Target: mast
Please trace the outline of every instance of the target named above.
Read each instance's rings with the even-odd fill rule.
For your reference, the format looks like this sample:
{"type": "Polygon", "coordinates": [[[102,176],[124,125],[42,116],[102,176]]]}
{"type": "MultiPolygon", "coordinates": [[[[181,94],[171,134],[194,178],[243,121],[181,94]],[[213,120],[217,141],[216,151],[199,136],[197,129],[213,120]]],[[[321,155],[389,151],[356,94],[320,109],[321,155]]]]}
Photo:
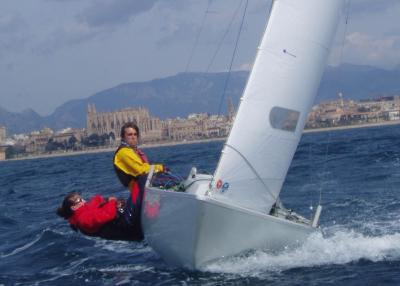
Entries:
{"type": "Polygon", "coordinates": [[[210,194],[216,200],[258,211],[268,213],[278,197],[301,136],[307,116],[315,97],[326,63],[330,48],[344,4],[344,0],[274,0],[267,27],[264,34],[235,119],[231,132],[223,149],[219,163],[215,172],[210,194]]]}

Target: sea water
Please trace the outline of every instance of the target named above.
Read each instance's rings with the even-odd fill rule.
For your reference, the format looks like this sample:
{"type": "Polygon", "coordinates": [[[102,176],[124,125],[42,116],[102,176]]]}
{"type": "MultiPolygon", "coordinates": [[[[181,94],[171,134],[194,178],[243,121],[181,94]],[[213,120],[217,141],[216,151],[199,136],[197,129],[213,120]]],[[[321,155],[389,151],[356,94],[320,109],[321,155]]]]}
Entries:
{"type": "MultiPolygon", "coordinates": [[[[276,285],[400,285],[400,125],[305,134],[296,153],[281,194],[284,205],[309,218],[319,203],[323,206],[321,218],[322,232],[311,236],[301,247],[277,253],[260,250],[250,251],[237,256],[219,260],[208,264],[200,271],[190,271],[173,267],[165,263],[146,243],[108,241],[84,236],[74,232],[55,212],[67,192],[76,191],[88,198],[97,193],[107,196],[127,197],[127,191],[120,187],[112,167],[112,153],[102,153],[38,159],[0,162],[0,285],[223,285],[264,285],[272,283],[276,285]]],[[[192,166],[197,166],[198,170],[210,173],[215,169],[223,142],[205,143],[144,149],[151,161],[164,163],[175,173],[185,177],[192,166]]]]}

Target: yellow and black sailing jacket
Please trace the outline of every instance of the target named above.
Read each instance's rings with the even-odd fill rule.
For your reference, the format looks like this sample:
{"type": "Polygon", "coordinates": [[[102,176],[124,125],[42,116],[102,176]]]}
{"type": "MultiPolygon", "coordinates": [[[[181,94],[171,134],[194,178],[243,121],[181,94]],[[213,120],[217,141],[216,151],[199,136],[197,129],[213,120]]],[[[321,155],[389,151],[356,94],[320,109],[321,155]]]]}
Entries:
{"type": "MultiPolygon", "coordinates": [[[[136,152],[133,148],[128,145],[121,144],[116,151],[114,155],[113,162],[114,168],[116,172],[117,176],[122,184],[127,187],[131,190],[130,184],[137,179],[138,176],[145,175],[149,173],[150,169],[150,164],[144,161],[136,152]]],[[[159,164],[154,164],[154,172],[163,172],[163,165],[159,164]]]]}

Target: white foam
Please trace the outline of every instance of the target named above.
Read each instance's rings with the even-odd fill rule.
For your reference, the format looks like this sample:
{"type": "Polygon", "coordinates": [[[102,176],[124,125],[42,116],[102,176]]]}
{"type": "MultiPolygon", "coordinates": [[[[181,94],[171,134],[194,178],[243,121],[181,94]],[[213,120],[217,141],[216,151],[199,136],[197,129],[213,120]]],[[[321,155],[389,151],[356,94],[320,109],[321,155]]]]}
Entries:
{"type": "Polygon", "coordinates": [[[95,245],[96,247],[100,247],[105,250],[110,251],[117,253],[136,254],[141,253],[147,253],[151,252],[151,248],[139,242],[119,241],[114,241],[106,240],[95,238],[95,245]]]}
{"type": "Polygon", "coordinates": [[[267,273],[278,272],[293,268],[304,267],[312,267],[333,264],[344,264],[364,259],[372,261],[393,260],[400,258],[400,233],[382,235],[380,236],[368,236],[352,231],[344,229],[334,231],[332,236],[325,238],[320,234],[315,234],[309,237],[305,244],[296,249],[290,250],[286,250],[277,254],[273,254],[260,250],[245,256],[239,256],[214,262],[204,267],[204,270],[213,272],[237,274],[247,276],[262,276],[267,273]]]}
{"type": "Polygon", "coordinates": [[[150,272],[154,272],[154,267],[150,266],[142,265],[117,265],[115,266],[111,266],[104,268],[98,269],[99,271],[104,272],[110,273],[111,272],[128,272],[132,273],[133,272],[137,273],[150,272]]]}
{"type": "Polygon", "coordinates": [[[137,277],[142,277],[144,273],[148,273],[150,275],[161,275],[153,266],[139,265],[117,265],[111,266],[105,268],[95,269],[102,272],[106,273],[113,277],[112,280],[112,284],[115,285],[140,284],[141,282],[137,277]]]}

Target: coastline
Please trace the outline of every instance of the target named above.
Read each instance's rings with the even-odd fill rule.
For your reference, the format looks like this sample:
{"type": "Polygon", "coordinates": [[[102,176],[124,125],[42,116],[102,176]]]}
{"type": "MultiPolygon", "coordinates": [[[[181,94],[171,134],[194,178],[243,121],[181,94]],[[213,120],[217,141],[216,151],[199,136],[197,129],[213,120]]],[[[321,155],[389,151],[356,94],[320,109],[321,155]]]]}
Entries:
{"type": "Polygon", "coordinates": [[[309,129],[305,129],[302,133],[307,133],[324,132],[340,130],[355,129],[363,128],[378,127],[383,126],[398,125],[400,124],[400,120],[394,120],[392,121],[388,121],[373,123],[368,123],[353,125],[347,125],[332,127],[321,128],[309,129]]]}
{"type": "MultiPolygon", "coordinates": [[[[0,162],[14,161],[25,160],[37,159],[48,158],[60,157],[69,156],[76,156],[85,154],[98,153],[114,152],[118,146],[112,146],[114,147],[88,149],[79,151],[72,151],[60,152],[48,154],[41,154],[23,157],[17,158],[7,159],[0,162]]],[[[202,139],[186,141],[175,141],[155,143],[150,143],[152,144],[147,143],[139,145],[139,149],[146,149],[160,147],[164,147],[182,145],[201,143],[220,141],[226,140],[225,136],[224,138],[216,138],[202,139]]]]}
{"type": "MultiPolygon", "coordinates": [[[[55,153],[34,155],[30,156],[17,158],[7,159],[0,162],[14,161],[36,159],[48,158],[68,156],[76,156],[86,154],[97,153],[114,152],[118,146],[113,146],[114,147],[88,149],[80,151],[71,151],[55,153]]],[[[400,120],[395,121],[390,121],[375,123],[370,123],[355,125],[351,125],[332,127],[319,128],[311,129],[307,129],[303,130],[303,133],[308,133],[327,132],[341,130],[354,129],[376,127],[392,125],[400,125],[400,120]]],[[[213,142],[218,141],[225,141],[226,137],[221,138],[215,138],[179,141],[174,141],[155,143],[145,143],[138,146],[142,149],[146,149],[151,148],[173,146],[192,144],[201,143],[213,142]]]]}

